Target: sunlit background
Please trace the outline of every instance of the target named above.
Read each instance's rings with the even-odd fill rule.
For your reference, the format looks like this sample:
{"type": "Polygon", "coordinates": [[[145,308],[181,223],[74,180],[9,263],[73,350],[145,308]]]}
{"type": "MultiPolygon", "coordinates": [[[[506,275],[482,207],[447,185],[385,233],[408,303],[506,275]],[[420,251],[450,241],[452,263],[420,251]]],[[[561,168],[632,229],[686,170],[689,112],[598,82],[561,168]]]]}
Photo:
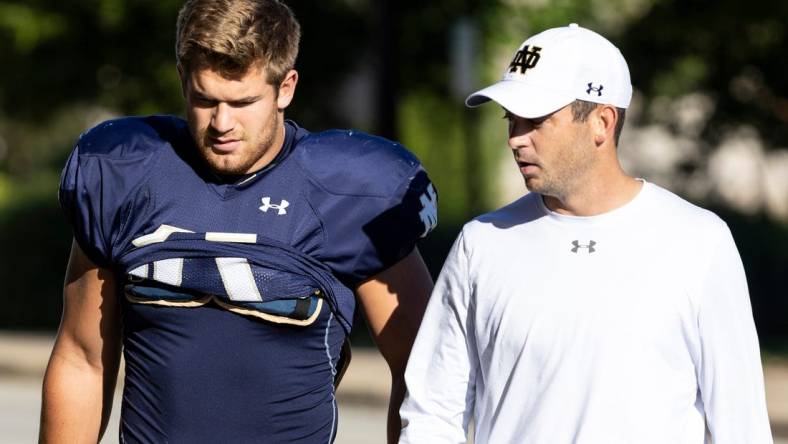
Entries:
{"type": "MultiPolygon", "coordinates": [[[[547,28],[575,22],[606,35],[621,49],[630,66],[635,94],[619,149],[626,169],[717,212],[731,227],[747,271],[754,314],[769,374],[768,391],[775,434],[788,437],[788,296],[788,63],[788,2],[761,0],[475,0],[396,1],[392,0],[288,0],[302,25],[303,37],[297,68],[301,75],[296,97],[286,115],[313,132],[334,127],[361,129],[401,141],[419,156],[439,190],[439,227],[420,247],[433,274],[437,274],[450,244],[466,220],[521,196],[525,189],[506,146],[505,124],[500,109],[491,105],[470,112],[462,105],[465,95],[498,78],[524,37],[547,28]]],[[[56,329],[60,315],[62,278],[71,236],[55,197],[61,167],[80,132],[105,119],[127,114],[182,113],[183,104],[174,63],[174,21],[182,0],[0,0],[0,283],[0,336],[16,338],[18,333],[43,332],[45,338],[56,329]]],[[[361,320],[354,336],[361,346],[370,344],[361,320]]],[[[0,380],[10,377],[0,361],[0,380]]]]}

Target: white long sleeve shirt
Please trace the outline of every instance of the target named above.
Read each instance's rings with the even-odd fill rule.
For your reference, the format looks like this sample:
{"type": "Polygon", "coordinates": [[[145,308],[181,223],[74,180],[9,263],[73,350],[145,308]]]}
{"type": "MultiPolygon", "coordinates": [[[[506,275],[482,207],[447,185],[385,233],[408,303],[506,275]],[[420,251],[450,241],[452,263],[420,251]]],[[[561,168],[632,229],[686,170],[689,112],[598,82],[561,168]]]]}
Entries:
{"type": "Polygon", "coordinates": [[[400,443],[465,443],[469,419],[474,418],[476,444],[525,443],[625,443],[718,444],[771,443],[758,342],[753,322],[746,281],[739,256],[727,225],[712,213],[692,205],[665,190],[647,182],[636,198],[621,208],[595,217],[570,217],[548,211],[538,194],[530,194],[506,207],[468,223],[453,246],[436,285],[411,355],[405,376],[408,392],[400,412],[403,423],[400,443]]]}

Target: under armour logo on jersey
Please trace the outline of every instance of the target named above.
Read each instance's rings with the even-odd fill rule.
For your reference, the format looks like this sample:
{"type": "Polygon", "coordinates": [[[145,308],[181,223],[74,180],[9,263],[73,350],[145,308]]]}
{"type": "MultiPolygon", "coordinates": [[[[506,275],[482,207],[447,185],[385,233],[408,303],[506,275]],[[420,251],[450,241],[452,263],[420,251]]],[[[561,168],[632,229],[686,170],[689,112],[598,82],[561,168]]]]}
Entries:
{"type": "Polygon", "coordinates": [[[588,249],[589,254],[594,252],[597,250],[593,247],[597,244],[594,240],[590,240],[588,244],[586,245],[580,244],[578,240],[573,240],[575,241],[572,241],[573,248],[570,250],[574,253],[578,253],[579,249],[585,248],[588,249]]]}
{"type": "Polygon", "coordinates": [[[598,96],[602,96],[603,85],[600,84],[599,87],[594,87],[592,82],[590,82],[586,85],[588,85],[588,89],[586,91],[589,96],[592,92],[596,92],[598,96]]]}
{"type": "Polygon", "coordinates": [[[518,50],[509,66],[508,71],[511,73],[519,71],[520,74],[525,74],[526,71],[535,67],[540,58],[539,52],[543,49],[540,47],[526,45],[520,50],[518,50]]]}
{"type": "Polygon", "coordinates": [[[261,199],[262,205],[258,208],[262,211],[267,213],[269,209],[274,209],[278,210],[277,215],[283,215],[287,214],[286,209],[289,205],[289,202],[287,200],[283,200],[278,204],[270,204],[270,197],[264,197],[261,199]]]}
{"type": "Polygon", "coordinates": [[[424,231],[421,235],[421,237],[425,237],[437,224],[437,196],[432,184],[429,184],[425,192],[419,198],[422,206],[422,210],[420,210],[419,215],[424,226],[424,231]]]}

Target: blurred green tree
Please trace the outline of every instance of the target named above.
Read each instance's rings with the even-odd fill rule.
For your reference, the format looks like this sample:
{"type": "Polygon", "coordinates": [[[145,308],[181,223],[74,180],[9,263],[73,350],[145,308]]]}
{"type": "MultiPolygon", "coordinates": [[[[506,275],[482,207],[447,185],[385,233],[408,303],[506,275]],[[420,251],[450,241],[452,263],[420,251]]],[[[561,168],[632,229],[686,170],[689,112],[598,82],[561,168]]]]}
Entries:
{"type": "MultiPolygon", "coordinates": [[[[297,68],[301,74],[297,97],[287,115],[312,130],[357,125],[341,105],[347,84],[365,72],[374,88],[351,90],[350,106],[371,115],[361,121],[360,127],[403,142],[423,160],[440,192],[440,230],[425,241],[423,248],[433,273],[438,271],[445,252],[463,221],[497,203],[494,181],[500,156],[506,156],[504,123],[494,105],[469,113],[451,87],[457,69],[452,60],[452,36],[459,23],[470,23],[476,36],[472,77],[481,78],[479,86],[498,79],[514,48],[526,36],[546,28],[575,22],[606,34],[621,48],[630,63],[633,81],[645,101],[639,124],[666,120],[656,105],[697,91],[710,97],[715,107],[699,133],[706,151],[715,149],[730,127],[746,124],[755,127],[769,150],[788,148],[788,67],[781,61],[787,52],[788,3],[757,0],[744,3],[728,0],[712,3],[697,0],[456,0],[328,0],[323,1],[287,0],[302,23],[303,41],[297,68]]],[[[174,61],[174,22],[183,0],[0,0],[0,123],[0,278],[6,285],[0,297],[7,309],[0,312],[0,326],[52,327],[59,316],[60,282],[69,244],[68,231],[58,210],[55,193],[60,167],[81,130],[116,114],[181,113],[182,99],[174,61]]],[[[783,294],[788,278],[778,270],[788,262],[788,249],[772,247],[765,257],[746,245],[742,255],[759,269],[751,274],[756,312],[785,312],[788,306],[770,294],[783,294]]],[[[771,245],[786,245],[786,227],[769,219],[729,215],[738,239],[769,242],[750,233],[770,233],[771,245]]],[[[772,319],[767,332],[788,336],[788,325],[772,319]]]]}

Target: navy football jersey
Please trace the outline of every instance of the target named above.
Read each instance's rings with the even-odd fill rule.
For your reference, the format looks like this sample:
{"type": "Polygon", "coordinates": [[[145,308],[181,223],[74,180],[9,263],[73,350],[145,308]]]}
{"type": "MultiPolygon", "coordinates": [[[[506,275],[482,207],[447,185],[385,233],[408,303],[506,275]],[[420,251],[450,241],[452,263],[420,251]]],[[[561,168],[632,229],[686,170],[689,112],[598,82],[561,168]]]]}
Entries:
{"type": "Polygon", "coordinates": [[[334,131],[311,134],[288,120],[284,146],[271,165],[229,184],[205,166],[192,140],[185,122],[170,115],[113,120],[99,125],[82,135],[63,172],[59,196],[79,246],[95,263],[116,273],[119,283],[126,376],[121,415],[121,441],[130,442],[330,442],[336,433],[337,416],[333,384],[341,348],[352,325],[355,285],[389,267],[412,251],[418,238],[426,235],[437,224],[437,193],[417,159],[399,144],[358,132],[334,131]]]}

